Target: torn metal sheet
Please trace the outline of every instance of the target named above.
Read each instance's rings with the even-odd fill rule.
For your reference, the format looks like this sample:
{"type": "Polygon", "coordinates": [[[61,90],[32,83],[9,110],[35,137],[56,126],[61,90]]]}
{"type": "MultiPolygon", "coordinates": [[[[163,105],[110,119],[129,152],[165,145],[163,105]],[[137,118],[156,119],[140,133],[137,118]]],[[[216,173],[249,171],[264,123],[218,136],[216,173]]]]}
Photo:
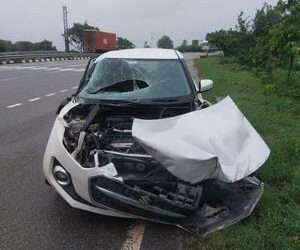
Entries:
{"type": "Polygon", "coordinates": [[[179,179],[195,184],[207,179],[214,178],[227,182],[234,182],[243,178],[249,175],[258,169],[267,159],[270,153],[269,148],[260,136],[241,112],[229,96],[220,101],[220,102],[205,109],[195,111],[174,117],[169,118],[152,120],[134,119],[132,131],[133,137],[142,145],[144,149],[163,165],[170,172],[179,179]]]}

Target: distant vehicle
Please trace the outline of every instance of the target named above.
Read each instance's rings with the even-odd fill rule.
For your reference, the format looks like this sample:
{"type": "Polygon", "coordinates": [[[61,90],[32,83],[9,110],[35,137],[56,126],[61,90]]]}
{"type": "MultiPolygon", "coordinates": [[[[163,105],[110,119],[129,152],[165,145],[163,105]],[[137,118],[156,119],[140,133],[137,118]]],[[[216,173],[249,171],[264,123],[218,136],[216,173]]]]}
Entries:
{"type": "Polygon", "coordinates": [[[83,34],[83,49],[85,53],[102,53],[117,49],[116,48],[116,35],[115,33],[105,32],[97,30],[85,30],[83,34]]]}
{"type": "Polygon", "coordinates": [[[46,181],[73,207],[105,215],[132,218],[141,218],[176,225],[187,230],[207,233],[237,222],[250,214],[263,193],[263,183],[252,174],[266,161],[270,151],[262,139],[228,96],[214,106],[203,100],[201,93],[212,88],[213,84],[212,80],[202,80],[198,89],[183,58],[182,54],[175,50],[153,49],[132,49],[107,52],[89,62],[77,92],[73,96],[62,103],[58,110],[58,116],[53,127],[44,156],[43,168],[46,181]]]}

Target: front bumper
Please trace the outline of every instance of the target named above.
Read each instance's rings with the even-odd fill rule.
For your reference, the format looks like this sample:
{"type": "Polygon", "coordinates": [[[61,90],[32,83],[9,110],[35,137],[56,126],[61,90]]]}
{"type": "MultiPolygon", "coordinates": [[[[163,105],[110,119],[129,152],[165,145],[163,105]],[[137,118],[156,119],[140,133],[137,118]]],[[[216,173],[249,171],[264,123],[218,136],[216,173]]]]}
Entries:
{"type": "Polygon", "coordinates": [[[111,179],[103,167],[84,168],[68,153],[63,144],[63,138],[65,130],[65,123],[63,119],[64,112],[61,112],[54,124],[45,152],[43,164],[43,170],[46,179],[49,183],[68,203],[72,207],[104,215],[128,218],[141,218],[164,223],[175,225],[192,232],[199,231],[205,234],[235,223],[250,215],[253,209],[263,194],[263,182],[258,182],[251,191],[245,193],[233,192],[230,190],[222,189],[218,190],[219,186],[210,188],[216,193],[219,193],[218,198],[220,204],[224,204],[224,207],[220,206],[216,210],[211,206],[204,204],[199,210],[188,216],[182,217],[174,215],[173,218],[167,218],[170,214],[163,216],[161,215],[168,209],[157,209],[156,213],[152,211],[149,213],[150,208],[142,204],[138,204],[139,198],[127,200],[125,195],[120,192],[110,192],[113,190],[105,189],[100,180],[104,178],[111,179]],[[53,167],[57,160],[71,176],[71,184],[68,188],[58,184],[53,175],[53,167]]]}
{"type": "Polygon", "coordinates": [[[49,138],[45,152],[43,162],[43,170],[45,178],[49,183],[68,203],[72,207],[96,213],[104,215],[128,218],[136,218],[136,216],[123,213],[113,210],[95,203],[91,198],[88,185],[89,179],[97,176],[101,176],[105,175],[101,168],[84,168],[68,153],[63,144],[63,138],[65,129],[63,119],[59,116],[56,120],[49,138]],[[72,183],[72,188],[66,189],[57,183],[52,173],[54,164],[56,160],[67,170],[71,177],[72,183]]]}

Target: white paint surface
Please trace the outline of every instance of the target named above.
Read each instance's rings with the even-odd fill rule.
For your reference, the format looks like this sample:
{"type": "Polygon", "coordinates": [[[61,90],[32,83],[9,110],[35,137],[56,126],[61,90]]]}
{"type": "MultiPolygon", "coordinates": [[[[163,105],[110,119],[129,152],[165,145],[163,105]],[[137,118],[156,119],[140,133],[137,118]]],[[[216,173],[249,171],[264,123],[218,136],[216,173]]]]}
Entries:
{"type": "Polygon", "coordinates": [[[140,250],[144,234],[146,225],[146,222],[141,220],[138,220],[135,224],[131,226],[127,233],[127,237],[121,248],[121,250],[140,250]]]}

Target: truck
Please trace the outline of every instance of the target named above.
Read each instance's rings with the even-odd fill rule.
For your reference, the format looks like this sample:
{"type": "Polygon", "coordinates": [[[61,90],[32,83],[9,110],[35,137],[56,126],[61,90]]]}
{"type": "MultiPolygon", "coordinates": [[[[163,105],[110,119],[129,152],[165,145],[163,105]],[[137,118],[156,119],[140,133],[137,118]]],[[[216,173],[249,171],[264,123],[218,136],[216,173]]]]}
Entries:
{"type": "Polygon", "coordinates": [[[116,35],[115,33],[99,31],[100,30],[84,30],[83,37],[83,49],[85,53],[102,53],[116,49],[116,35]]]}

